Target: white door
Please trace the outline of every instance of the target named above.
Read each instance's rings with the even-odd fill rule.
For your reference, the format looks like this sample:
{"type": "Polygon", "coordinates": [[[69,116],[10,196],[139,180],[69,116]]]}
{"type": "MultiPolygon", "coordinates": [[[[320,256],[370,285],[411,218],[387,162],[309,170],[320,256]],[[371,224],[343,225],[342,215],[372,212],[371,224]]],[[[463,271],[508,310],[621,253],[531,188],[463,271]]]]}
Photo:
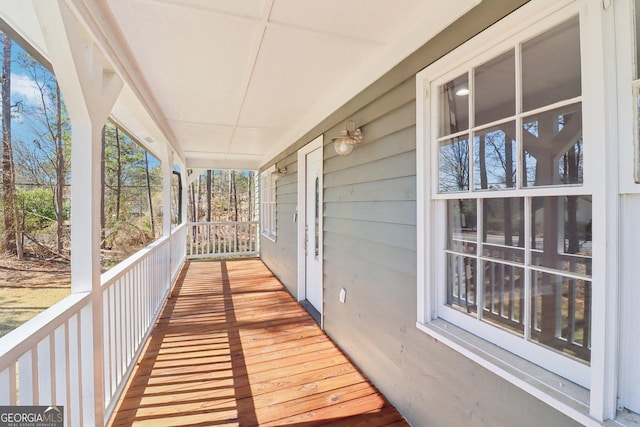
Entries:
{"type": "Polygon", "coordinates": [[[306,298],[315,309],[322,314],[322,198],[322,167],[323,159],[322,148],[320,147],[306,154],[305,203],[305,237],[306,241],[305,258],[305,290],[306,298]]]}

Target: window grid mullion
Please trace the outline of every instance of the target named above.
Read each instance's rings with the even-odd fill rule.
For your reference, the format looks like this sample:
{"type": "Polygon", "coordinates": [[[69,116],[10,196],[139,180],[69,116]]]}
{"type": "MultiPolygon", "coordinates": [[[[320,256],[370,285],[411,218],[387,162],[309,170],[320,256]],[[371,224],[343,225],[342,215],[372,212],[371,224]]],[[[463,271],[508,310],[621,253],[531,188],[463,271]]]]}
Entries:
{"type": "Polygon", "coordinates": [[[483,205],[484,207],[483,199],[476,199],[477,227],[478,232],[476,238],[476,254],[477,258],[476,263],[476,281],[477,319],[482,320],[483,316],[483,312],[485,305],[484,274],[484,261],[482,258],[482,237],[484,233],[484,216],[483,205]]]}
{"type": "Polygon", "coordinates": [[[524,234],[525,238],[524,253],[524,316],[523,322],[524,330],[524,339],[528,341],[531,339],[532,307],[533,300],[530,264],[531,266],[531,241],[532,217],[531,213],[532,205],[532,197],[524,197],[524,234]]]}
{"type": "Polygon", "coordinates": [[[467,136],[469,147],[468,171],[469,177],[469,192],[473,192],[475,188],[475,174],[473,166],[474,166],[474,146],[473,141],[474,141],[475,113],[475,77],[474,68],[471,68],[468,72],[469,95],[468,98],[469,124],[469,131],[467,136]]]}
{"type": "Polygon", "coordinates": [[[515,88],[516,92],[515,97],[516,107],[516,118],[515,122],[516,130],[516,144],[517,148],[516,165],[516,188],[520,189],[524,187],[524,177],[526,173],[524,163],[524,147],[522,123],[522,96],[523,92],[522,87],[522,55],[521,53],[522,43],[517,43],[515,47],[515,88]]]}

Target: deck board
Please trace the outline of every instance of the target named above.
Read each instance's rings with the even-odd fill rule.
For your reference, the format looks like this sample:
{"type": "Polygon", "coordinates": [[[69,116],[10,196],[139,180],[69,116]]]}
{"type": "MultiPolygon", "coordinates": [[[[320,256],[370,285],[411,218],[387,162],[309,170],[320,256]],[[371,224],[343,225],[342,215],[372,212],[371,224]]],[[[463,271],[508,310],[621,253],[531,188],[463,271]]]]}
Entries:
{"type": "Polygon", "coordinates": [[[407,426],[406,421],[351,363],[318,326],[313,319],[292,297],[259,259],[187,263],[147,343],[143,353],[110,422],[109,426],[286,426],[407,426]]]}

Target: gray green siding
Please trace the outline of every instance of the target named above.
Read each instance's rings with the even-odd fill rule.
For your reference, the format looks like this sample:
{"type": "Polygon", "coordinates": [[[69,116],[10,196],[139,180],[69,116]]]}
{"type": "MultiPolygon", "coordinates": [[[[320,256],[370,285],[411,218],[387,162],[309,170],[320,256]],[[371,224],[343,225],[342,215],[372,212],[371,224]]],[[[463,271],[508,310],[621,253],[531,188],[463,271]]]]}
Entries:
{"type": "Polygon", "coordinates": [[[524,2],[484,0],[477,8],[422,48],[322,123],[299,142],[274,160],[279,166],[287,165],[288,175],[278,182],[278,240],[276,244],[262,240],[262,259],[295,296],[297,282],[296,224],[292,221],[296,203],[296,150],[319,134],[325,133],[324,162],[324,329],[414,426],[570,426],[576,424],[563,415],[425,334],[416,328],[417,309],[416,196],[416,128],[415,73],[524,2]],[[353,119],[364,131],[365,143],[347,157],[337,157],[329,140],[343,128],[345,119],[353,119]],[[347,288],[346,304],[338,301],[339,290],[347,288]]]}
{"type": "Polygon", "coordinates": [[[287,167],[287,174],[279,179],[276,185],[277,234],[275,242],[261,236],[260,246],[261,256],[265,263],[279,280],[286,286],[290,293],[296,296],[297,276],[297,224],[293,221],[297,203],[297,168],[296,155],[295,153],[278,162],[278,168],[287,167]]]}

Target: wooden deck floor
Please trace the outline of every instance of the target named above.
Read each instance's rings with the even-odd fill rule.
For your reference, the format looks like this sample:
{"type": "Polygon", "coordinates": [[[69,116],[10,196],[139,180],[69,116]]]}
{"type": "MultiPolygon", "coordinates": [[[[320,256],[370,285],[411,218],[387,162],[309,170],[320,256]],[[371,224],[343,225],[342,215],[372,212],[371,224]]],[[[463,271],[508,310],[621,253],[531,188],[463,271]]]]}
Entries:
{"type": "Polygon", "coordinates": [[[401,416],[349,361],[321,330],[310,316],[291,296],[259,259],[249,260],[188,263],[185,268],[152,334],[124,395],[117,407],[109,425],[188,426],[192,425],[283,426],[408,426],[401,416]]]}

